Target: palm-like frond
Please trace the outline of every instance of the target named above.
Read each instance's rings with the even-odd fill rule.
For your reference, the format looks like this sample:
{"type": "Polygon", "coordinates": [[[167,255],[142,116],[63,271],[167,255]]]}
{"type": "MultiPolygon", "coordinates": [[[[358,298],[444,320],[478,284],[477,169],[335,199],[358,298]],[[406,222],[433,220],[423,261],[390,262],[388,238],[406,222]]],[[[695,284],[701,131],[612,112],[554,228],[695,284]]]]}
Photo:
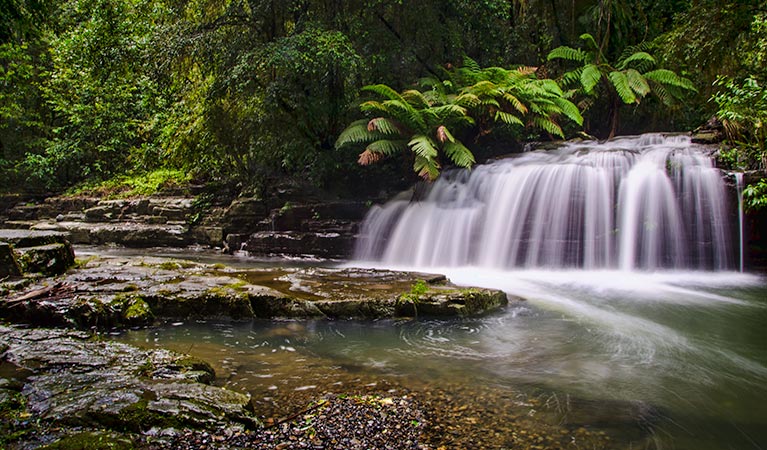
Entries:
{"type": "Polygon", "coordinates": [[[338,149],[349,144],[357,144],[371,141],[371,135],[367,125],[368,121],[364,119],[353,122],[345,129],[344,129],[335,143],[335,148],[338,149]]]}
{"type": "Polygon", "coordinates": [[[535,116],[531,118],[532,125],[549,133],[560,137],[564,137],[563,131],[559,125],[549,118],[541,116],[535,116]]]}
{"type": "Polygon", "coordinates": [[[422,134],[418,134],[413,136],[408,145],[417,156],[428,159],[435,159],[438,154],[437,144],[428,136],[422,134]]]}
{"type": "Polygon", "coordinates": [[[582,63],[588,62],[589,58],[588,53],[580,49],[576,49],[571,47],[565,46],[561,46],[554,49],[547,55],[547,60],[560,59],[582,63]]]}
{"type": "Polygon", "coordinates": [[[644,76],[635,69],[629,69],[625,71],[625,72],[629,85],[634,92],[640,97],[644,97],[652,91],[644,76]]]}
{"type": "Polygon", "coordinates": [[[680,76],[672,71],[664,69],[658,69],[653,71],[645,73],[644,77],[649,80],[655,81],[657,83],[668,86],[674,86],[688,91],[697,92],[695,85],[688,79],[680,76]]]}
{"type": "Polygon", "coordinates": [[[366,150],[379,154],[387,156],[391,156],[406,150],[408,148],[406,141],[402,140],[392,140],[382,139],[371,143],[367,146],[366,150]]]}
{"type": "Polygon", "coordinates": [[[563,115],[579,125],[583,125],[583,118],[578,108],[575,104],[568,100],[564,98],[555,98],[552,100],[561,111],[563,115]]]}
{"type": "Polygon", "coordinates": [[[367,127],[368,131],[373,132],[377,131],[384,134],[400,134],[400,126],[394,121],[390,119],[383,117],[377,117],[369,121],[367,127]]]}
{"type": "Polygon", "coordinates": [[[391,100],[402,100],[401,95],[397,91],[390,87],[384,84],[376,84],[374,85],[367,85],[361,88],[362,91],[371,92],[376,94],[381,97],[391,100]]]}
{"type": "Polygon", "coordinates": [[[626,74],[620,71],[613,71],[608,74],[609,78],[618,95],[625,104],[628,104],[637,102],[637,98],[630,86],[626,74]]]}
{"type": "Polygon", "coordinates": [[[431,181],[435,180],[438,176],[440,167],[437,161],[434,159],[425,158],[419,155],[416,155],[414,163],[414,169],[417,174],[421,177],[426,180],[431,181]]]}
{"type": "Polygon", "coordinates": [[[585,92],[588,94],[592,93],[594,89],[600,81],[602,77],[602,73],[597,65],[593,64],[589,64],[584,66],[580,76],[580,80],[585,92]]]}
{"type": "Polygon", "coordinates": [[[448,140],[444,146],[445,153],[455,165],[465,168],[470,168],[475,163],[475,159],[471,151],[463,145],[460,141],[454,140],[448,140]]]}
{"type": "Polygon", "coordinates": [[[517,117],[512,114],[502,111],[497,111],[494,117],[495,121],[504,123],[510,125],[517,125],[524,126],[524,123],[517,117]]]}
{"type": "Polygon", "coordinates": [[[656,62],[655,58],[646,52],[635,52],[630,55],[624,59],[620,60],[616,68],[619,70],[623,70],[633,65],[634,67],[639,69],[652,67],[656,62]]]}

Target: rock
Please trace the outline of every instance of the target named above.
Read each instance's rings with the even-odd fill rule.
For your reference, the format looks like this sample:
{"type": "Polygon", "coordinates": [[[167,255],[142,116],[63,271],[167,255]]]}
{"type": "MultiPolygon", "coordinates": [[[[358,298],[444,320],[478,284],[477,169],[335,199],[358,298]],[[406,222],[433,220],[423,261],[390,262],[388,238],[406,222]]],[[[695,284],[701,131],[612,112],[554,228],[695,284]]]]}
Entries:
{"type": "Polygon", "coordinates": [[[11,244],[16,248],[40,246],[57,243],[62,243],[67,240],[68,234],[63,232],[53,231],[48,230],[44,231],[34,230],[16,230],[0,229],[0,242],[5,242],[11,244]]]}
{"type": "Polygon", "coordinates": [[[480,315],[508,304],[507,295],[501,291],[485,289],[452,289],[431,288],[428,292],[406,301],[399,300],[395,313],[400,316],[414,316],[419,315],[443,317],[463,317],[480,315]]]}
{"type": "Polygon", "coordinates": [[[277,232],[262,231],[251,235],[247,241],[245,249],[250,254],[276,254],[299,255],[309,255],[324,258],[345,258],[349,256],[353,248],[355,238],[351,235],[342,235],[338,233],[329,233],[290,231],[277,232]]]}
{"type": "Polygon", "coordinates": [[[121,431],[141,431],[156,427],[178,426],[195,428],[225,426],[237,423],[253,428],[259,425],[253,415],[249,396],[198,382],[204,378],[210,381],[214,376],[210,366],[199,360],[165,350],[143,350],[124,344],[105,341],[92,341],[89,333],[48,330],[21,330],[0,326],[0,344],[7,346],[2,360],[32,373],[24,382],[22,393],[26,400],[26,408],[35,418],[55,425],[90,426],[121,431]]]}
{"type": "Polygon", "coordinates": [[[18,249],[19,256],[18,260],[23,271],[27,273],[41,273],[47,276],[53,276],[65,273],[75,262],[74,250],[69,242],[65,241],[64,242],[18,249]]]}
{"type": "Polygon", "coordinates": [[[22,273],[17,261],[15,254],[10,244],[4,242],[0,242],[0,280],[9,277],[20,277],[22,273]]]}
{"type": "Polygon", "coordinates": [[[256,198],[241,198],[233,201],[224,214],[222,221],[222,225],[225,235],[233,233],[246,233],[252,231],[255,224],[266,218],[269,214],[269,209],[263,200],[256,198]]]}

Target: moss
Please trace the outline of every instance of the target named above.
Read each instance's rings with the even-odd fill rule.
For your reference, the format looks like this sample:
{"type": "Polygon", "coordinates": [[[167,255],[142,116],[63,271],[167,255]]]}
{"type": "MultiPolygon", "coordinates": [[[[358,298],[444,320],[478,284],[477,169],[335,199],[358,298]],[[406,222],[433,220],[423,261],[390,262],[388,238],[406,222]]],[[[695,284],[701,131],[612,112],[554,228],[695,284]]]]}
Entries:
{"type": "Polygon", "coordinates": [[[92,450],[100,449],[123,450],[134,449],[135,447],[131,440],[113,433],[97,432],[84,432],[65,436],[58,440],[46,446],[40,447],[41,450],[92,450]]]}
{"type": "Polygon", "coordinates": [[[128,198],[139,196],[146,196],[156,194],[164,190],[183,188],[189,184],[189,176],[184,171],[169,169],[159,169],[153,171],[129,175],[123,175],[104,181],[82,184],[67,191],[64,195],[73,196],[86,195],[109,199],[128,198]]]}
{"type": "Polygon", "coordinates": [[[154,319],[154,315],[149,305],[143,298],[136,296],[128,303],[126,308],[123,311],[123,318],[127,321],[133,323],[140,322],[144,323],[152,321],[154,319]]]}
{"type": "Polygon", "coordinates": [[[149,399],[143,398],[137,402],[121,410],[118,416],[119,421],[114,428],[120,429],[126,431],[140,432],[152,427],[156,426],[164,428],[171,427],[178,428],[184,425],[173,417],[150,411],[148,408],[149,403],[149,399]]]}
{"type": "Polygon", "coordinates": [[[5,444],[11,443],[22,438],[33,430],[29,420],[31,416],[26,410],[26,398],[19,392],[3,389],[0,392],[0,448],[5,448],[5,444]]]}

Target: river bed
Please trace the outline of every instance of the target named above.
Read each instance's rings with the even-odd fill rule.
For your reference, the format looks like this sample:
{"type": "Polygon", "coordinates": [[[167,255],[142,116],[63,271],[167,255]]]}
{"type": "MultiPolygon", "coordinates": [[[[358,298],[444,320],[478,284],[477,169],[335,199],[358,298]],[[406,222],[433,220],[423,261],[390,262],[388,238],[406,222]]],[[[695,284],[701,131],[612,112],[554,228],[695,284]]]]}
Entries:
{"type": "Polygon", "coordinates": [[[465,268],[429,268],[433,272],[443,272],[456,284],[498,288],[527,299],[486,317],[457,320],[347,321],[318,321],[176,322],[153,328],[127,332],[116,339],[148,347],[164,347],[201,357],[214,364],[220,384],[251,394],[258,413],[268,422],[286,415],[326,393],[372,392],[414,396],[433,410],[430,443],[454,447],[507,448],[525,442],[545,448],[589,448],[757,449],[767,446],[767,315],[767,284],[762,276],[730,272],[511,271],[494,271],[465,268]],[[524,442],[521,432],[537,436],[524,442]]]}

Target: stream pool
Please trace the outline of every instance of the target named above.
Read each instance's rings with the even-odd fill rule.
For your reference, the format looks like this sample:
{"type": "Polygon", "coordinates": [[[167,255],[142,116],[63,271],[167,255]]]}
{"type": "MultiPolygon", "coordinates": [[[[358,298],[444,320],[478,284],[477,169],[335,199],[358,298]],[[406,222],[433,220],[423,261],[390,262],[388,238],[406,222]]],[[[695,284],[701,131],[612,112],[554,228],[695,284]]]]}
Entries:
{"type": "Polygon", "coordinates": [[[127,332],[116,339],[146,347],[161,346],[201,357],[214,364],[220,384],[252,394],[256,408],[265,420],[285,415],[327,392],[355,392],[363,389],[408,393],[450,416],[456,438],[445,441],[458,447],[472,441],[480,448],[504,448],[517,442],[511,438],[522,421],[534,430],[533,421],[550,432],[568,433],[573,448],[593,448],[577,444],[578,432],[596,433],[611,440],[605,448],[688,449],[759,449],[767,447],[767,284],[762,276],[732,272],[690,272],[636,273],[601,271],[529,271],[497,272],[467,268],[430,271],[444,273],[457,284],[497,288],[526,299],[487,317],[460,320],[346,321],[308,321],[186,322],[127,332]],[[475,436],[461,441],[461,433],[475,436]]]}

